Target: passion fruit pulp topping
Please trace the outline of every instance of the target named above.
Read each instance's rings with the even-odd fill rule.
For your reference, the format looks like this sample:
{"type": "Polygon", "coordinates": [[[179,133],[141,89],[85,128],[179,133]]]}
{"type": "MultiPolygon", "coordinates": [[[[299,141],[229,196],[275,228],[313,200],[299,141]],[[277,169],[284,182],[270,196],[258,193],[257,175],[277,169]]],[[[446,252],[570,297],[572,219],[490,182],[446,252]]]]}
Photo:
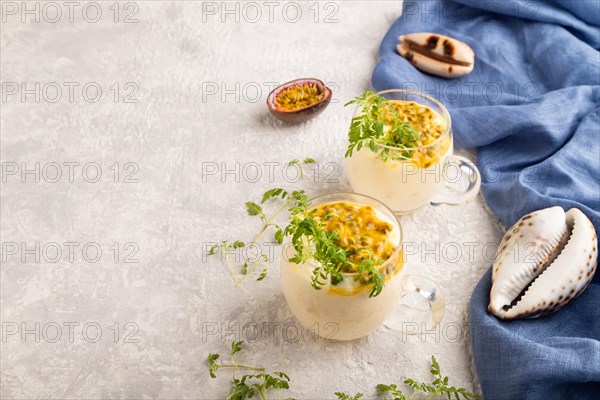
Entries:
{"type": "MultiPolygon", "coordinates": [[[[399,118],[399,122],[406,122],[410,123],[419,135],[419,139],[412,145],[419,148],[412,154],[411,161],[420,167],[426,168],[432,165],[441,159],[448,149],[450,143],[450,139],[443,140],[436,146],[429,146],[435,142],[445,133],[446,125],[441,116],[429,107],[412,101],[390,100],[390,104],[398,111],[399,118]]],[[[389,123],[395,123],[392,114],[385,116],[389,123]]]]}
{"type": "MultiPolygon", "coordinates": [[[[348,259],[355,264],[360,264],[362,260],[371,257],[376,260],[386,261],[390,257],[396,248],[390,239],[390,234],[393,228],[391,224],[378,218],[376,212],[373,207],[346,202],[335,202],[321,205],[316,207],[312,218],[321,223],[324,230],[337,232],[339,236],[338,245],[355,252],[348,259]]],[[[349,268],[346,272],[356,272],[355,268],[349,268]]]]}
{"type": "Polygon", "coordinates": [[[275,105],[280,109],[291,111],[299,110],[310,106],[319,102],[324,99],[325,95],[315,84],[309,83],[305,83],[299,84],[284,89],[279,93],[277,95],[275,99],[275,105]]]}

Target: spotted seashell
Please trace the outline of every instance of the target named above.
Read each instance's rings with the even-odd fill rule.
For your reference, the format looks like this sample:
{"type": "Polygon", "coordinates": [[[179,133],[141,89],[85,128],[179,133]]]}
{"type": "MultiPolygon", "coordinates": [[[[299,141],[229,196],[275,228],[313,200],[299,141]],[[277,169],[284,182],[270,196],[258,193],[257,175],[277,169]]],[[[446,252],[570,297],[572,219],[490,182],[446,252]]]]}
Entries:
{"type": "Polygon", "coordinates": [[[492,286],[488,311],[501,319],[534,318],[555,312],[583,292],[592,279],[597,265],[597,236],[591,221],[579,210],[574,208],[565,213],[561,207],[552,207],[533,212],[523,217],[508,230],[501,242],[492,271],[492,286]]]}
{"type": "Polygon", "coordinates": [[[399,36],[401,43],[396,46],[399,54],[404,57],[417,68],[428,73],[448,78],[454,78],[463,76],[469,73],[473,70],[475,57],[472,48],[466,44],[450,37],[432,33],[425,32],[399,36]]]}

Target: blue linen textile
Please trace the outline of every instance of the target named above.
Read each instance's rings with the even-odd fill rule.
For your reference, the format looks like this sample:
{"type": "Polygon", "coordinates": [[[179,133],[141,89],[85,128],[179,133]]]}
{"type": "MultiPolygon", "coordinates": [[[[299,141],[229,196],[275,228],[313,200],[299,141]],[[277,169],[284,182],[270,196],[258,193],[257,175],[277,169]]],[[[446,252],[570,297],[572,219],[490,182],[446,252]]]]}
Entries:
{"type": "MultiPolygon", "coordinates": [[[[550,0],[545,2],[523,1],[477,1],[459,0],[453,3],[432,1],[419,2],[404,1],[403,14],[392,26],[381,43],[380,58],[372,77],[373,86],[378,90],[397,88],[415,89],[431,94],[445,104],[451,113],[456,145],[464,147],[477,147],[479,167],[483,176],[482,191],[490,207],[505,224],[510,225],[523,215],[537,209],[558,205],[566,209],[577,206],[591,219],[596,229],[600,233],[600,52],[600,1],[550,0]],[[426,31],[454,37],[471,45],[476,53],[475,69],[470,75],[452,81],[419,72],[395,51],[399,35],[426,31]]],[[[474,290],[469,310],[474,358],[485,399],[600,399],[600,272],[581,296],[559,312],[536,320],[501,321],[487,313],[491,274],[488,270],[474,290]]]]}

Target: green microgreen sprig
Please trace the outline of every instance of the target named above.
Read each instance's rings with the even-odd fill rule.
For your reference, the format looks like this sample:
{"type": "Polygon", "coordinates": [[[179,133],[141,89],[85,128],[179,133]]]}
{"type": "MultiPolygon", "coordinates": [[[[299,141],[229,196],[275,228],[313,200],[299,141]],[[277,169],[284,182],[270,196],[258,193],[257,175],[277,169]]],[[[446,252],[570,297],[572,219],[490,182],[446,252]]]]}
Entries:
{"type": "Polygon", "coordinates": [[[463,399],[467,400],[480,397],[472,393],[468,392],[463,388],[457,388],[454,386],[449,386],[449,380],[448,376],[442,376],[439,364],[434,356],[431,357],[431,373],[434,378],[432,384],[422,383],[408,377],[402,382],[413,390],[412,394],[408,395],[401,391],[396,384],[384,385],[386,384],[377,384],[377,390],[381,393],[386,393],[392,396],[394,400],[413,400],[417,394],[421,394],[425,396],[423,400],[433,399],[437,396],[446,396],[449,400],[453,398],[457,400],[463,399]]]}
{"type": "Polygon", "coordinates": [[[337,244],[340,238],[336,231],[327,231],[312,217],[316,209],[308,210],[309,205],[304,192],[294,208],[290,209],[291,216],[290,221],[284,232],[290,239],[296,253],[289,260],[297,264],[302,264],[312,259],[317,262],[312,272],[311,283],[314,289],[321,289],[329,280],[333,286],[342,282],[344,272],[357,271],[356,279],[366,278],[366,282],[372,285],[368,297],[373,297],[380,294],[384,285],[385,277],[377,268],[385,261],[380,259],[376,260],[371,257],[366,257],[358,264],[350,261],[349,257],[362,249],[352,251],[337,244]]]}
{"type": "MultiPolygon", "coordinates": [[[[312,273],[311,284],[316,289],[320,289],[329,282],[334,286],[342,282],[344,272],[356,272],[356,278],[372,285],[368,297],[378,296],[384,287],[385,277],[378,269],[384,260],[371,258],[369,249],[350,250],[337,244],[340,238],[336,231],[328,231],[312,217],[315,210],[309,210],[309,202],[306,193],[302,190],[288,191],[282,188],[273,188],[263,193],[260,203],[251,201],[245,203],[247,214],[261,218],[263,226],[250,243],[257,243],[258,239],[271,227],[275,229],[274,238],[281,245],[286,235],[290,237],[290,241],[295,250],[295,255],[289,260],[297,264],[302,264],[312,259],[316,265],[312,273]],[[286,209],[290,214],[289,223],[284,229],[273,221],[286,209]],[[263,206],[271,200],[277,200],[282,203],[272,215],[267,216],[263,206]],[[360,263],[350,262],[350,257],[358,252],[366,253],[367,257],[363,257],[360,263]]],[[[228,254],[247,246],[244,242],[238,240],[231,242],[226,240],[211,247],[207,255],[223,254],[224,261],[228,268],[236,286],[240,285],[248,276],[252,276],[257,269],[262,268],[258,281],[265,279],[268,273],[267,256],[263,254],[256,260],[245,257],[241,266],[237,269],[232,263],[228,254]]],[[[293,160],[287,165],[305,165],[315,163],[314,159],[306,157],[303,161],[293,160]]],[[[331,216],[324,216],[325,221],[331,216]]]]}
{"type": "Polygon", "coordinates": [[[356,400],[360,399],[363,395],[362,393],[357,393],[353,396],[349,395],[344,392],[335,392],[334,394],[336,395],[339,400],[356,400]]]}
{"type": "Polygon", "coordinates": [[[300,180],[304,179],[305,175],[305,171],[304,168],[306,165],[315,164],[316,160],[310,157],[308,157],[303,160],[302,161],[298,159],[291,160],[288,164],[289,167],[296,166],[299,168],[300,174],[300,180]]]}
{"type": "MultiPolygon", "coordinates": [[[[230,356],[232,361],[225,363],[217,363],[221,355],[211,353],[208,357],[209,374],[212,379],[216,378],[216,371],[223,369],[232,369],[233,371],[231,378],[228,397],[225,400],[243,400],[257,397],[266,400],[268,395],[271,390],[277,391],[277,398],[281,400],[280,391],[289,389],[289,383],[290,379],[288,375],[282,372],[267,373],[265,368],[242,364],[238,363],[235,357],[237,353],[242,350],[243,341],[232,342],[230,356]],[[246,374],[238,378],[234,373],[241,370],[255,372],[246,374]]],[[[291,398],[287,400],[295,400],[291,398]]]]}
{"type": "Polygon", "coordinates": [[[236,286],[240,284],[242,280],[252,272],[262,266],[263,266],[263,270],[257,280],[262,280],[266,277],[267,271],[265,264],[268,260],[268,258],[265,254],[261,254],[258,259],[253,261],[248,258],[245,258],[243,263],[240,268],[240,273],[236,272],[229,255],[239,249],[246,247],[245,243],[238,240],[231,242],[224,240],[220,243],[214,245],[209,249],[208,256],[215,255],[219,253],[223,254],[223,261],[228,268],[236,286]]]}
{"type": "Polygon", "coordinates": [[[421,136],[409,122],[402,122],[398,111],[389,100],[375,92],[368,91],[348,102],[345,106],[356,104],[362,108],[362,112],[358,115],[353,117],[348,136],[349,144],[344,157],[351,157],[354,151],[358,151],[365,146],[369,148],[374,152],[378,152],[384,161],[399,153],[401,158],[410,159],[413,155],[413,151],[403,149],[413,148],[421,136]],[[385,147],[378,149],[377,144],[393,147],[395,150],[385,147]],[[397,148],[401,152],[394,152],[397,148]]]}
{"type": "MultiPolygon", "coordinates": [[[[296,200],[289,192],[282,188],[275,188],[265,191],[260,202],[249,201],[245,202],[246,211],[249,216],[258,216],[264,224],[259,231],[249,243],[257,243],[260,238],[271,226],[275,229],[274,237],[278,244],[282,244],[284,237],[284,229],[274,222],[277,217],[284,211],[293,206],[296,200]],[[282,200],[283,204],[273,213],[268,218],[263,207],[269,200],[282,200]]],[[[245,256],[242,264],[238,269],[239,273],[232,263],[229,254],[247,246],[247,244],[240,240],[230,241],[224,240],[219,243],[212,246],[208,252],[209,256],[221,253],[224,262],[228,268],[235,285],[239,286],[248,276],[252,276],[255,271],[262,268],[262,271],[256,280],[259,281],[266,279],[268,272],[268,268],[266,264],[269,260],[266,254],[262,254],[255,259],[245,256]]],[[[294,159],[287,164],[288,166],[297,165],[300,169],[301,178],[303,179],[305,175],[303,166],[316,163],[315,159],[308,157],[303,160],[294,159]]]]}

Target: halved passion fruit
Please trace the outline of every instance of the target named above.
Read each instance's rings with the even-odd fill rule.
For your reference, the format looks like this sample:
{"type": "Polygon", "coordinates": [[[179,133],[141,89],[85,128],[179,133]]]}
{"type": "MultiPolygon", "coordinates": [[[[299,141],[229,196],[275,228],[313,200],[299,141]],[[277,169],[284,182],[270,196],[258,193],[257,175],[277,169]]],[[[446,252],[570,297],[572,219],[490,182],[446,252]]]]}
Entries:
{"type": "Polygon", "coordinates": [[[320,80],[312,78],[301,78],[286,83],[279,86],[271,91],[267,98],[267,105],[270,111],[276,118],[289,123],[299,123],[304,122],[316,116],[322,112],[330,102],[332,95],[332,91],[320,80]]]}

